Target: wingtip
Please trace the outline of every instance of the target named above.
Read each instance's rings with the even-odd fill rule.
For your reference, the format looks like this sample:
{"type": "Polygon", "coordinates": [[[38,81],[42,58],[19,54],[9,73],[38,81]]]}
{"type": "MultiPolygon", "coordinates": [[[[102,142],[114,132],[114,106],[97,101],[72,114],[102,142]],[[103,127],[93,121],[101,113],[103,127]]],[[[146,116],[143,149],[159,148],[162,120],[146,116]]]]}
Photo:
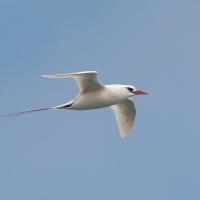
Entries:
{"type": "Polygon", "coordinates": [[[125,133],[120,133],[121,139],[125,139],[128,135],[123,134],[125,133]]]}
{"type": "Polygon", "coordinates": [[[41,75],[41,77],[46,78],[62,78],[73,77],[73,75],[79,75],[86,74],[90,73],[88,74],[92,73],[97,74],[99,73],[96,71],[83,71],[81,72],[70,73],[64,74],[57,74],[45,75],[41,75]]]}
{"type": "Polygon", "coordinates": [[[48,75],[39,75],[43,78],[48,78],[48,75]]]}
{"type": "Polygon", "coordinates": [[[127,137],[131,134],[131,130],[133,130],[131,129],[127,131],[124,131],[120,130],[120,135],[122,139],[126,138],[127,137]]]}

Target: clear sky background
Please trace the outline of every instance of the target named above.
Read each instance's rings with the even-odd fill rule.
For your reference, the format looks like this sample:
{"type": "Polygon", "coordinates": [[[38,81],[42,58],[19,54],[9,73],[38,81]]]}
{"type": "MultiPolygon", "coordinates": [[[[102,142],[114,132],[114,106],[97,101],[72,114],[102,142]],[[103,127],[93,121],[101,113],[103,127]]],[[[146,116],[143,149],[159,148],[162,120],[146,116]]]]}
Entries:
{"type": "Polygon", "coordinates": [[[130,200],[177,200],[200,199],[200,131],[199,110],[200,96],[199,92],[200,80],[200,24],[200,0],[170,0],[166,1],[158,0],[101,0],[96,1],[92,0],[56,0],[0,0],[0,89],[1,93],[0,104],[0,113],[2,114],[55,105],[65,102],[73,98],[78,91],[75,81],[68,79],[51,80],[40,78],[41,74],[63,73],[87,70],[99,70],[99,79],[106,84],[112,83],[131,84],[148,91],[151,95],[134,97],[137,110],[137,116],[135,129],[129,137],[121,140],[113,114],[110,108],[91,111],[52,111],[32,114],[24,117],[0,119],[0,200],[40,200],[68,199],[75,200],[82,199],[93,200],[112,199],[119,200],[123,199],[130,200]]]}

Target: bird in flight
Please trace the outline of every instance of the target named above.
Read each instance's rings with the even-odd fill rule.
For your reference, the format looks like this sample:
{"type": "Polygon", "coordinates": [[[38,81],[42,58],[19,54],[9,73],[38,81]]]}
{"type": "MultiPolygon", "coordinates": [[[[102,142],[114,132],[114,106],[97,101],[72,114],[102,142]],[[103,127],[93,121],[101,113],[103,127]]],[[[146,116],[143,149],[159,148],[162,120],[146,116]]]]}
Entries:
{"type": "Polygon", "coordinates": [[[147,93],[141,90],[136,89],[134,86],[128,85],[113,84],[111,85],[104,85],[97,80],[97,76],[98,72],[94,71],[82,71],[84,72],[79,72],[63,74],[46,75],[42,75],[42,77],[49,78],[73,78],[76,82],[78,86],[80,91],[77,97],[71,101],[63,104],[52,107],[38,109],[21,112],[14,113],[5,115],[0,115],[0,117],[13,117],[41,111],[50,110],[63,109],[80,110],[99,109],[97,108],[111,107],[114,112],[120,133],[121,137],[126,137],[130,132],[133,127],[136,115],[136,111],[134,103],[131,99],[132,96],[137,95],[146,95],[147,93]]]}

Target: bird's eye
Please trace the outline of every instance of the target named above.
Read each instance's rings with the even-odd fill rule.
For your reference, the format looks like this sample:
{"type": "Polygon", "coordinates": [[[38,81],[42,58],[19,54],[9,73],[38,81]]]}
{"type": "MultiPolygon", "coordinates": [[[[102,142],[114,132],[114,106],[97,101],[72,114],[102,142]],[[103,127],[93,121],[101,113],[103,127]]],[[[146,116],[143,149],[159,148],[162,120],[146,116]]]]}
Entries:
{"type": "Polygon", "coordinates": [[[129,92],[133,92],[133,88],[127,87],[129,88],[127,88],[129,92]]]}

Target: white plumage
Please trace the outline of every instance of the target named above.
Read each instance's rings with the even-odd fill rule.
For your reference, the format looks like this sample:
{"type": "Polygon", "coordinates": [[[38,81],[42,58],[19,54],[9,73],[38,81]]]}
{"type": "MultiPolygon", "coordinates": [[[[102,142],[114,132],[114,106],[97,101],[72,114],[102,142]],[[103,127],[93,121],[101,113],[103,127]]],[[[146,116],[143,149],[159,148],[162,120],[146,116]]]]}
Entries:
{"type": "Polygon", "coordinates": [[[133,128],[136,114],[135,106],[133,102],[130,98],[135,95],[143,95],[148,93],[138,90],[134,86],[126,85],[115,84],[111,85],[104,85],[100,83],[97,79],[97,71],[82,71],[84,72],[79,72],[63,74],[46,75],[42,75],[42,77],[51,78],[74,78],[79,88],[80,92],[77,97],[73,100],[69,102],[59,105],[53,107],[38,109],[22,112],[0,116],[1,117],[10,117],[27,114],[29,113],[47,110],[54,109],[62,109],[81,110],[96,109],[111,106],[115,114],[119,130],[122,137],[126,137],[131,130],[133,128]]]}

